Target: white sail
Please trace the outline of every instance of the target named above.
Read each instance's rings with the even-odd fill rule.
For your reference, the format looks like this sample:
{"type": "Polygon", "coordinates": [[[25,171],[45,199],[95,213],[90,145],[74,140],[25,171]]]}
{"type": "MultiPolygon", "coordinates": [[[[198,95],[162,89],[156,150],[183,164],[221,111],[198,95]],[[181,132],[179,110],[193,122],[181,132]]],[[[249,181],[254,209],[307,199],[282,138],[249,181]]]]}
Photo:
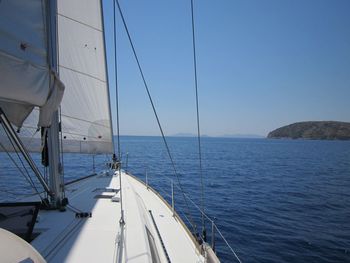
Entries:
{"type": "MultiPolygon", "coordinates": [[[[48,8],[46,1],[38,0],[30,0],[26,1],[16,0],[0,2],[0,102],[0,106],[3,111],[12,124],[22,129],[19,135],[23,139],[24,143],[33,151],[39,151],[41,147],[40,133],[37,132],[38,127],[50,127],[52,114],[57,109],[63,96],[64,86],[55,73],[50,69],[48,57],[50,53],[48,45],[49,26],[48,25],[47,12],[48,8]]],[[[13,151],[14,149],[1,128],[0,133],[1,150],[13,151]]]]}
{"type": "MultiPolygon", "coordinates": [[[[36,128],[49,126],[52,112],[56,109],[62,97],[64,86],[65,92],[61,105],[61,120],[63,152],[90,153],[113,153],[113,148],[109,98],[106,68],[102,8],[100,0],[61,0],[57,2],[57,36],[59,75],[60,81],[50,69],[48,56],[50,52],[47,46],[48,41],[47,8],[44,0],[13,1],[0,1],[0,106],[14,125],[21,128],[19,135],[29,151],[36,152],[41,151],[41,144],[40,133],[36,128]]],[[[14,150],[2,130],[0,132],[0,140],[5,149],[9,151],[14,150]]]]}
{"type": "Polygon", "coordinates": [[[56,110],[63,96],[64,87],[55,74],[50,69],[48,61],[48,40],[47,42],[48,29],[46,15],[47,6],[44,1],[38,0],[30,0],[26,1],[14,0],[12,1],[0,1],[0,59],[0,106],[12,123],[18,127],[22,126],[23,122],[36,105],[40,110],[40,116],[35,121],[35,126],[46,127],[50,125],[51,117],[52,113],[56,110]]]}
{"type": "Polygon", "coordinates": [[[70,152],[93,153],[112,153],[113,149],[110,110],[105,55],[102,8],[100,0],[62,0],[58,2],[58,29],[59,71],[60,79],[64,82],[66,87],[65,94],[61,106],[61,117],[63,140],[63,152],[70,152]]]}

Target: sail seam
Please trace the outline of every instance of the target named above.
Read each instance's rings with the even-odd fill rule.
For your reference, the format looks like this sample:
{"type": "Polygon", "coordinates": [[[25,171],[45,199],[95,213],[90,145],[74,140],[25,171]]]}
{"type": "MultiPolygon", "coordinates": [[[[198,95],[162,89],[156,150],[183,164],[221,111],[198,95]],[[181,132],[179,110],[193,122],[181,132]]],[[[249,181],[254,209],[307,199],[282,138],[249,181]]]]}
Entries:
{"type": "Polygon", "coordinates": [[[80,70],[73,69],[63,65],[60,65],[58,66],[67,70],[70,70],[76,73],[79,73],[88,77],[92,78],[101,82],[106,83],[106,81],[94,76],[84,72],[78,71],[80,70]]]}
{"type": "Polygon", "coordinates": [[[102,33],[102,30],[97,28],[85,23],[75,19],[59,13],[56,13],[60,16],[64,18],[68,19],[72,21],[80,24],[90,28],[94,30],[98,31],[102,33]]]}
{"type": "Polygon", "coordinates": [[[95,123],[95,122],[82,119],[75,117],[70,116],[63,114],[61,115],[67,118],[74,119],[80,121],[89,123],[93,124],[97,126],[106,127],[104,128],[108,128],[111,127],[103,124],[95,123]]]}

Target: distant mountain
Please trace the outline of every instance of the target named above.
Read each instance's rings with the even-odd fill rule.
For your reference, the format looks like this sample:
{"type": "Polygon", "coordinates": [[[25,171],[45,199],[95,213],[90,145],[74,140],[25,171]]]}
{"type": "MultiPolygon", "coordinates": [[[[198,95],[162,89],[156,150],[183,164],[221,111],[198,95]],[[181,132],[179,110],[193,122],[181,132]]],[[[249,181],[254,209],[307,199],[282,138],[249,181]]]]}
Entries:
{"type": "MultiPolygon", "coordinates": [[[[197,134],[189,133],[177,133],[170,136],[174,137],[197,137],[197,134]]],[[[202,137],[209,137],[209,136],[204,134],[202,135],[200,136],[202,137]]]]}
{"type": "Polygon", "coordinates": [[[177,133],[170,136],[177,137],[194,137],[197,135],[190,133],[177,133]]]}
{"type": "Polygon", "coordinates": [[[265,137],[261,135],[251,134],[225,134],[219,137],[230,138],[263,138],[265,137]]]}
{"type": "Polygon", "coordinates": [[[270,138],[276,138],[307,139],[334,140],[350,140],[350,123],[346,122],[328,121],[309,121],[305,122],[300,122],[281,127],[275,130],[270,132],[267,137],[270,138]]]}
{"type": "MultiPolygon", "coordinates": [[[[265,137],[261,135],[251,134],[227,134],[215,136],[211,136],[204,134],[202,134],[201,137],[212,137],[229,138],[263,138],[265,137]]],[[[197,137],[197,134],[191,133],[177,133],[170,136],[174,137],[197,137]]]]}

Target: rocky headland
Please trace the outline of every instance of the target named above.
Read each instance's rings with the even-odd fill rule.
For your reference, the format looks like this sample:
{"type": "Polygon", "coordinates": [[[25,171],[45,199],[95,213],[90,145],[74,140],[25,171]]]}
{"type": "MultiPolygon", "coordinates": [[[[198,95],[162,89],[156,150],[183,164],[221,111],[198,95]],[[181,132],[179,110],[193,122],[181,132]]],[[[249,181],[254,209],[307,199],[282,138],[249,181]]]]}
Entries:
{"type": "Polygon", "coordinates": [[[267,137],[270,138],[279,138],[302,139],[328,140],[350,140],[350,123],[346,122],[330,121],[307,121],[305,122],[300,122],[281,127],[270,132],[267,137]]]}

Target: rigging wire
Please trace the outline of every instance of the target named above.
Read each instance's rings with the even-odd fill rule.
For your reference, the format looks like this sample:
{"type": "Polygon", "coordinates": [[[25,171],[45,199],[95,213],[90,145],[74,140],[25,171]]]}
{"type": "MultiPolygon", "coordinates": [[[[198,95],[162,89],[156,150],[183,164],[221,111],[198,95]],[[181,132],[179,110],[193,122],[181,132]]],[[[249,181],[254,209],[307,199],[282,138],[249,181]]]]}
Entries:
{"type": "MultiPolygon", "coordinates": [[[[194,11],[194,7],[193,0],[191,0],[191,9],[192,31],[192,39],[193,55],[194,77],[195,91],[196,103],[196,107],[197,129],[198,146],[199,168],[200,179],[201,189],[201,209],[204,213],[204,191],[203,176],[202,161],[201,140],[200,125],[199,104],[198,88],[197,67],[196,49],[195,32],[194,11]]],[[[202,234],[204,238],[205,241],[206,239],[206,230],[204,217],[202,212],[202,234]]]]}
{"type": "Polygon", "coordinates": [[[124,214],[123,207],[122,188],[121,167],[121,156],[120,137],[120,133],[119,112],[119,95],[118,82],[118,78],[117,47],[117,42],[116,21],[116,14],[115,1],[113,1],[113,19],[114,25],[113,29],[114,47],[114,52],[115,76],[116,98],[116,117],[117,139],[118,159],[119,163],[118,170],[119,175],[120,193],[121,214],[120,223],[124,225],[124,214]]]}
{"type": "MultiPolygon", "coordinates": [[[[150,102],[152,107],[153,112],[156,118],[157,123],[162,136],[162,138],[166,148],[168,156],[171,162],[173,170],[177,180],[177,182],[180,188],[183,195],[184,196],[184,191],[181,183],[179,177],[177,170],[166,139],[159,119],[154,103],[147,84],[142,68],[140,63],[129,31],[122,11],[118,0],[115,0],[116,3],[119,11],[120,16],[122,20],[124,28],[127,34],[128,38],[130,44],[140,73],[142,78],[143,83],[145,88],[150,102]]],[[[196,232],[192,217],[190,212],[188,203],[185,197],[184,197],[184,201],[186,206],[187,212],[189,215],[191,219],[194,232],[196,232]]]]}
{"type": "MultiPolygon", "coordinates": [[[[63,116],[62,111],[62,107],[60,104],[59,109],[59,124],[60,142],[61,168],[61,177],[63,188],[65,185],[65,170],[64,160],[63,139],[63,135],[62,116],[63,116]]],[[[55,30],[56,34],[55,38],[56,54],[56,69],[55,69],[58,76],[60,76],[60,60],[59,51],[58,30],[58,18],[56,14],[55,26],[55,30]]],[[[65,190],[64,187],[62,193],[64,199],[66,196],[65,190]]],[[[52,53],[54,53],[54,47],[55,46],[51,45],[52,49],[52,53]]],[[[54,43],[52,38],[51,43],[54,43]]],[[[49,35],[53,38],[52,34],[49,35]]],[[[57,5],[56,8],[57,10],[57,5]]]]}
{"type": "MultiPolygon", "coordinates": [[[[11,139],[9,137],[9,140],[13,148],[15,153],[16,153],[17,157],[20,161],[23,167],[26,172],[26,174],[25,174],[17,163],[6,149],[2,143],[0,141],[0,146],[5,153],[6,151],[6,153],[10,159],[14,164],[19,171],[26,180],[28,183],[34,190],[41,200],[42,202],[43,200],[43,199],[38,190],[34,182],[30,176],[28,171],[18,153],[11,139]]],[[[6,129],[4,129],[7,135],[8,136],[6,129]]]]}
{"type": "Polygon", "coordinates": [[[113,1],[113,6],[114,14],[113,18],[114,24],[113,37],[114,35],[114,53],[115,77],[116,95],[115,100],[116,98],[116,114],[117,142],[118,158],[120,162],[121,159],[120,140],[120,132],[119,113],[119,98],[118,79],[118,72],[117,53],[117,41],[116,22],[116,16],[115,1],[113,1]]]}
{"type": "MultiPolygon", "coordinates": [[[[232,254],[234,255],[238,262],[242,263],[242,262],[235,251],[233,249],[219,229],[215,222],[215,218],[214,216],[214,220],[208,215],[203,211],[202,211],[200,207],[190,196],[185,193],[185,196],[202,215],[211,223],[215,225],[214,226],[217,231],[223,240],[226,244],[226,246],[230,249],[232,254]]],[[[165,196],[166,196],[171,199],[171,195],[167,194],[165,190],[159,186],[158,187],[160,188],[156,189],[165,196]]],[[[191,223],[185,214],[181,213],[182,212],[177,212],[180,216],[184,218],[191,224],[191,223]]],[[[171,180],[171,178],[167,176],[164,176],[168,179],[171,180]]],[[[177,189],[179,189],[179,188],[176,184],[177,189]]],[[[206,242],[203,238],[202,240],[205,242],[206,242]]]]}

